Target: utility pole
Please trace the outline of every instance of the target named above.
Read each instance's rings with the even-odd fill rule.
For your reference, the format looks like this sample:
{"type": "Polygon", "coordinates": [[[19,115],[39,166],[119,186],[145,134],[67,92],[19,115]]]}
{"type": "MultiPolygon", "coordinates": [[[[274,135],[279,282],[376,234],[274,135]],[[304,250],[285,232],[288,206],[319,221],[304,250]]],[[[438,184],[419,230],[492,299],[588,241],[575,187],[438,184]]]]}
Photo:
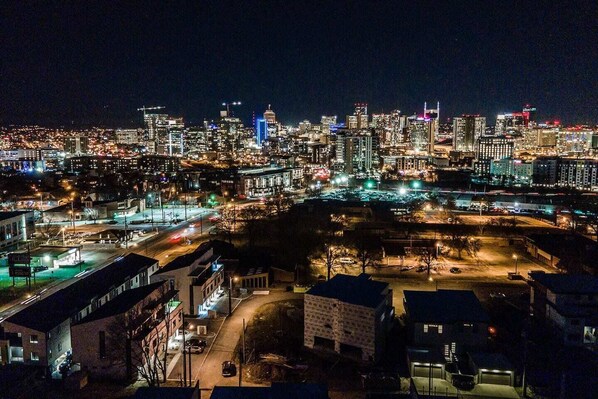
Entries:
{"type": "Polygon", "coordinates": [[[185,190],[184,205],[184,209],[185,221],[187,221],[187,193],[185,190]]]}
{"type": "Polygon", "coordinates": [[[128,200],[127,198],[125,205],[124,223],[125,241],[125,248],[128,249],[128,244],[127,225],[127,214],[128,200]]]}
{"type": "Polygon", "coordinates": [[[159,205],[161,209],[162,215],[162,222],[165,223],[165,215],[162,200],[161,195],[162,191],[160,188],[159,197],[159,205]]]}

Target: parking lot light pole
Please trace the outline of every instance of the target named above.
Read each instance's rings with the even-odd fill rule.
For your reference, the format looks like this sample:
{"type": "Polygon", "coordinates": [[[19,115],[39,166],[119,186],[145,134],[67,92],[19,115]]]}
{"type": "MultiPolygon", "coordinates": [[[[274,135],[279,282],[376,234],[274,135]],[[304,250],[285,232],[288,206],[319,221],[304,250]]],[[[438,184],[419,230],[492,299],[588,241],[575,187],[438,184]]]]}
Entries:
{"type": "Polygon", "coordinates": [[[518,256],[515,254],[512,255],[512,256],[515,261],[515,275],[519,274],[518,273],[518,256]]]}

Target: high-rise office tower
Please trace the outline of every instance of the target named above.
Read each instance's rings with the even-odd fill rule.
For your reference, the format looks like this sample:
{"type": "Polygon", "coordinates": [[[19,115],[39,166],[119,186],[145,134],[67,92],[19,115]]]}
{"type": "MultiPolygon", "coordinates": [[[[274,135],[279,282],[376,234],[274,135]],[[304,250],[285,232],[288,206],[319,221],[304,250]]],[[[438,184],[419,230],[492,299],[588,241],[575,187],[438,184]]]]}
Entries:
{"type": "Polygon", "coordinates": [[[337,164],[342,164],[342,171],[349,174],[361,172],[366,173],[370,171],[378,165],[379,141],[377,135],[372,135],[370,131],[364,130],[358,132],[353,130],[344,129],[337,132],[336,145],[336,158],[337,164]]]}
{"type": "Polygon", "coordinates": [[[495,135],[500,136],[505,134],[509,134],[518,133],[525,125],[523,113],[519,112],[520,113],[509,113],[501,114],[497,115],[495,127],[495,135]]]}
{"type": "Polygon", "coordinates": [[[424,113],[423,117],[431,122],[433,130],[434,136],[433,135],[434,140],[438,140],[439,131],[440,115],[440,104],[441,103],[437,102],[437,106],[434,110],[427,107],[427,101],[424,104],[424,113]]]}
{"type": "Polygon", "coordinates": [[[67,137],[65,141],[64,149],[66,153],[73,154],[83,154],[88,153],[89,149],[89,138],[81,135],[67,137]]]}
{"type": "Polygon", "coordinates": [[[143,129],[116,129],[116,139],[118,144],[134,145],[139,144],[143,135],[143,129]]]}
{"type": "Polygon", "coordinates": [[[524,121],[524,126],[527,127],[531,124],[534,124],[536,121],[536,109],[535,107],[528,104],[524,107],[523,108],[522,113],[524,121]]]}
{"type": "Polygon", "coordinates": [[[408,128],[410,145],[412,149],[417,152],[423,152],[428,154],[432,154],[434,150],[435,126],[436,124],[434,119],[420,117],[414,116],[408,118],[408,128]]]}
{"type": "Polygon", "coordinates": [[[337,117],[336,115],[332,116],[328,116],[324,115],[321,118],[321,122],[319,122],[323,125],[329,125],[327,126],[336,125],[337,123],[337,117]]]}
{"type": "Polygon", "coordinates": [[[369,118],[367,112],[367,103],[356,103],[355,106],[354,115],[346,115],[346,129],[364,129],[368,128],[368,122],[369,118]]]}
{"type": "Polygon", "coordinates": [[[262,118],[269,124],[275,124],[276,122],[276,116],[275,112],[271,109],[271,105],[269,103],[268,108],[264,113],[262,118]]]}
{"type": "Polygon", "coordinates": [[[477,139],[483,135],[486,127],[486,118],[478,115],[461,115],[463,116],[453,118],[453,149],[457,151],[474,151],[477,139]]]}
{"type": "Polygon", "coordinates": [[[268,124],[266,119],[264,118],[257,118],[256,121],[255,132],[256,130],[256,142],[257,146],[261,147],[264,141],[267,140],[268,136],[268,124]]]}
{"type": "Polygon", "coordinates": [[[514,140],[512,137],[504,136],[483,136],[477,139],[475,169],[476,173],[485,175],[490,173],[491,160],[500,160],[506,158],[510,158],[513,156],[514,146],[514,140]]]}

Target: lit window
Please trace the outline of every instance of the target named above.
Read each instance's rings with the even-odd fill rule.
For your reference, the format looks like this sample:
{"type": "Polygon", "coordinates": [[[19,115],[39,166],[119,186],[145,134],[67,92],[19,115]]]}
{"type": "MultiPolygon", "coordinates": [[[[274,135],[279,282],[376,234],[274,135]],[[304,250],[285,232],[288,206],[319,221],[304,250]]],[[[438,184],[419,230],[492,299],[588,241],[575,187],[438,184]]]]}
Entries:
{"type": "Polygon", "coordinates": [[[438,334],[442,334],[443,332],[443,327],[442,325],[438,325],[438,334]]]}
{"type": "Polygon", "coordinates": [[[31,361],[39,361],[39,354],[36,352],[31,352],[30,358],[31,356],[31,361]]]}
{"type": "Polygon", "coordinates": [[[37,335],[30,335],[30,343],[37,343],[39,342],[38,337],[37,335]]]}
{"type": "Polygon", "coordinates": [[[423,331],[424,333],[428,333],[428,326],[429,328],[428,324],[424,324],[423,327],[423,331]]]}

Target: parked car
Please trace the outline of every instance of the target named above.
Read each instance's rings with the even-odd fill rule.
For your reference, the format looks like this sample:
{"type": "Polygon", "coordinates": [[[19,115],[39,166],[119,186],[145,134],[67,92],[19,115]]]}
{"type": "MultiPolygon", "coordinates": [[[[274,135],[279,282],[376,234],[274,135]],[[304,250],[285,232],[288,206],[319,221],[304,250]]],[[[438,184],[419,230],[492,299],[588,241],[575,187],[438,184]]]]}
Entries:
{"type": "Polygon", "coordinates": [[[355,262],[352,258],[348,257],[343,257],[339,259],[339,262],[342,264],[354,264],[355,262]]]}
{"type": "Polygon", "coordinates": [[[231,377],[236,375],[236,366],[233,362],[229,361],[226,361],[222,363],[222,376],[227,377],[231,377]]]}
{"type": "Polygon", "coordinates": [[[425,266],[419,266],[416,270],[416,272],[423,272],[427,270],[427,267],[425,266]]]}
{"type": "Polygon", "coordinates": [[[401,267],[400,271],[408,271],[413,269],[415,267],[411,266],[403,266],[405,267],[401,267]]]}
{"type": "Polygon", "coordinates": [[[453,267],[449,269],[450,273],[457,274],[461,273],[461,269],[457,267],[453,267]]]}
{"type": "Polygon", "coordinates": [[[203,353],[205,348],[207,345],[206,341],[195,338],[193,338],[185,342],[186,348],[186,350],[190,353],[203,353]]]}

